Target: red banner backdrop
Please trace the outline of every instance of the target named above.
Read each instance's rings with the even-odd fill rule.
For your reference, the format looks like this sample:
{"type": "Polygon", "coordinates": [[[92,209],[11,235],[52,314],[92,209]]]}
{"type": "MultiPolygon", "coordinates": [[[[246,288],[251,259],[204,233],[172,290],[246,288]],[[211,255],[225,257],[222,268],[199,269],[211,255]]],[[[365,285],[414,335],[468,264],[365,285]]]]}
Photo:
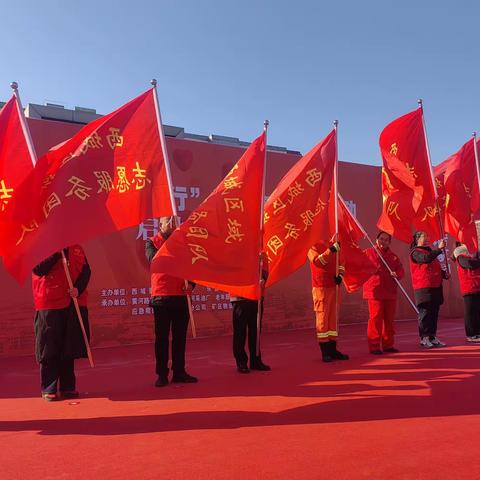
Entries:
{"type": "MultiPolygon", "coordinates": [[[[144,240],[158,228],[158,221],[150,219],[136,227],[102,237],[84,245],[92,270],[89,304],[94,347],[147,342],[153,339],[153,317],[149,302],[149,270],[144,254],[144,240]]],[[[244,152],[244,148],[191,140],[166,137],[172,171],[174,191],[179,213],[183,221],[203,201],[226,175],[244,152]]],[[[0,357],[33,353],[33,307],[29,282],[22,288],[17,283],[0,265],[0,357]]],[[[314,332],[314,318],[312,310],[310,277],[308,267],[300,269],[286,279],[268,289],[265,304],[265,330],[311,327],[314,332]]],[[[376,221],[381,211],[381,167],[339,162],[339,189],[349,208],[357,217],[370,235],[376,236],[376,221]]],[[[194,291],[193,304],[198,336],[227,334],[231,332],[231,310],[227,293],[200,286],[194,291]]],[[[38,155],[42,155],[52,146],[67,139],[79,130],[79,126],[60,122],[28,119],[38,155]]],[[[267,166],[266,195],[270,194],[284,175],[300,157],[291,153],[268,151],[267,166]]],[[[367,308],[360,291],[353,294],[344,294],[341,307],[341,323],[366,322],[367,308]]],[[[442,308],[442,315],[461,316],[462,300],[458,293],[456,275],[445,290],[446,304],[442,308]]],[[[403,285],[411,292],[408,270],[408,246],[394,241],[392,248],[401,258],[407,271],[403,285]]],[[[398,318],[414,318],[411,307],[403,300],[399,300],[398,318]]],[[[366,243],[361,240],[360,245],[366,249],[366,243]]]]}

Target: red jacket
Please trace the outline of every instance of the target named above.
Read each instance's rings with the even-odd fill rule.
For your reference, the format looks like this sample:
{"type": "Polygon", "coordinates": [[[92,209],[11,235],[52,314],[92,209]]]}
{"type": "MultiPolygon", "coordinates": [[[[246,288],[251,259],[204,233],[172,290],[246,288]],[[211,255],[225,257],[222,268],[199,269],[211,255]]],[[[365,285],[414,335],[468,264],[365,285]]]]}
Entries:
{"type": "MultiPolygon", "coordinates": [[[[50,270],[48,274],[40,276],[32,273],[32,286],[35,309],[38,310],[61,309],[66,308],[70,305],[72,299],[68,292],[69,287],[62,260],[63,259],[59,259],[50,270]]],[[[77,245],[68,248],[68,268],[74,285],[81,272],[83,267],[86,263],[86,259],[85,254],[81,246],[77,245]]],[[[87,306],[87,302],[88,294],[86,289],[78,298],[78,302],[80,306],[87,306]]]]}
{"type": "Polygon", "coordinates": [[[466,255],[460,255],[457,260],[457,268],[460,286],[460,288],[462,295],[474,294],[480,292],[480,268],[463,268],[460,264],[460,258],[463,257],[470,258],[466,255]]]}
{"type": "MultiPolygon", "coordinates": [[[[376,267],[376,271],[363,286],[363,299],[389,300],[397,299],[397,283],[391,276],[375,249],[373,247],[363,251],[376,267]]],[[[404,274],[404,270],[402,265],[398,256],[389,249],[385,251],[378,249],[392,271],[396,273],[399,280],[403,278],[404,274]]]]}
{"type": "MultiPolygon", "coordinates": [[[[338,255],[339,253],[333,254],[326,245],[315,244],[308,252],[308,256],[310,263],[312,283],[312,287],[317,288],[331,288],[336,286],[334,279],[336,275],[336,260],[335,255],[338,255]]],[[[343,263],[343,257],[340,251],[339,265],[339,275],[343,275],[345,270],[343,263]]]]}
{"type": "MultiPolygon", "coordinates": [[[[164,296],[186,296],[185,280],[170,275],[165,273],[151,273],[151,297],[164,296]]],[[[157,250],[161,247],[165,240],[159,232],[156,236],[150,238],[157,250]]]]}
{"type": "Polygon", "coordinates": [[[441,287],[443,278],[441,266],[439,261],[435,259],[428,263],[417,263],[413,261],[412,254],[417,250],[423,253],[428,252],[428,248],[415,247],[410,254],[410,266],[413,289],[415,290],[427,288],[437,288],[441,287]]]}

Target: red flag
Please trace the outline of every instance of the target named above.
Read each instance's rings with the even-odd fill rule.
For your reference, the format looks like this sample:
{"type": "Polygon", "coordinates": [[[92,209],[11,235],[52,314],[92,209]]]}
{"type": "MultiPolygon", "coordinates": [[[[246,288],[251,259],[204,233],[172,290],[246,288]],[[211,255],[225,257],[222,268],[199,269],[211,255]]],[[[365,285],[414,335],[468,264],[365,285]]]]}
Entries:
{"type": "Polygon", "coordinates": [[[359,289],[370,277],[376,270],[375,266],[359,246],[358,242],[366,236],[365,232],[360,228],[352,214],[340,196],[338,197],[339,207],[338,211],[339,215],[339,237],[344,260],[345,273],[344,276],[344,285],[349,294],[359,289]]]}
{"type": "Polygon", "coordinates": [[[269,266],[269,274],[267,286],[272,285],[291,274],[305,263],[308,251],[312,245],[323,240],[328,242],[334,233],[329,220],[329,205],[333,183],[333,178],[336,161],[336,133],[333,129],[330,134],[299,160],[282,179],[270,196],[265,206],[264,229],[264,248],[268,258],[269,266]]]}
{"type": "Polygon", "coordinates": [[[405,242],[411,242],[411,230],[413,225],[418,229],[425,230],[436,239],[439,235],[436,218],[435,195],[425,139],[423,120],[423,112],[420,108],[395,120],[385,127],[380,136],[380,148],[383,160],[382,181],[383,208],[377,226],[382,230],[405,242]]]}
{"type": "MultiPolygon", "coordinates": [[[[477,251],[478,247],[478,243],[474,217],[480,206],[479,186],[474,148],[474,140],[472,139],[465,143],[459,151],[453,155],[445,162],[444,185],[446,195],[445,206],[445,230],[459,241],[465,244],[470,251],[477,251]]],[[[477,148],[479,148],[480,143],[477,139],[477,148]]]]}
{"type": "Polygon", "coordinates": [[[25,133],[22,127],[20,108],[16,97],[14,94],[0,111],[0,212],[4,211],[8,203],[12,198],[16,189],[33,168],[33,160],[30,154],[25,133]]]}
{"type": "Polygon", "coordinates": [[[97,236],[139,224],[144,218],[173,214],[154,101],[155,90],[151,89],[117,110],[85,126],[75,136],[51,150],[37,162],[36,167],[22,183],[0,222],[2,233],[0,244],[6,252],[4,260],[8,271],[22,282],[37,263],[56,251],[66,246],[86,241],[97,236]]]}
{"type": "MultiPolygon", "coordinates": [[[[302,266],[306,261],[308,251],[313,244],[322,240],[328,241],[332,237],[334,227],[330,225],[328,204],[333,191],[332,186],[336,157],[336,133],[333,129],[330,134],[297,162],[282,179],[270,196],[265,206],[263,244],[268,264],[264,269],[269,271],[267,287],[286,277],[302,266]]],[[[258,284],[243,286],[238,285],[228,288],[229,294],[252,299],[259,299],[258,284]]]]}
{"type": "Polygon", "coordinates": [[[180,278],[189,279],[201,284],[228,291],[231,285],[258,285],[259,277],[260,221],[266,143],[266,136],[264,132],[250,146],[224,179],[179,228],[176,229],[156,254],[151,265],[151,272],[165,272],[180,278]]]}

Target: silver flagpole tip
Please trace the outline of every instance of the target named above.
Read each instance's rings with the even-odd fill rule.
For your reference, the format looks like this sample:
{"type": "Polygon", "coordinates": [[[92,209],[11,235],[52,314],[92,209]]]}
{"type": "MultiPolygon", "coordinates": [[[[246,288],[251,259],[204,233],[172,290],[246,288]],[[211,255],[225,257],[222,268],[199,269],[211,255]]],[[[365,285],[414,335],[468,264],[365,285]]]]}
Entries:
{"type": "Polygon", "coordinates": [[[264,129],[267,129],[269,125],[269,120],[267,119],[265,120],[264,121],[264,129]]]}
{"type": "Polygon", "coordinates": [[[339,121],[338,120],[334,120],[333,124],[335,128],[337,128],[339,123],[339,121]]]}
{"type": "Polygon", "coordinates": [[[18,89],[18,83],[14,81],[15,82],[11,82],[10,87],[14,90],[18,89]]]}
{"type": "Polygon", "coordinates": [[[472,135],[475,139],[477,137],[477,133],[475,130],[472,134],[472,135]]]}
{"type": "Polygon", "coordinates": [[[421,107],[423,107],[423,101],[422,99],[418,99],[417,102],[417,104],[421,107]]]}
{"type": "Polygon", "coordinates": [[[157,81],[156,79],[152,79],[150,82],[150,84],[154,87],[158,86],[157,85],[157,81]]]}

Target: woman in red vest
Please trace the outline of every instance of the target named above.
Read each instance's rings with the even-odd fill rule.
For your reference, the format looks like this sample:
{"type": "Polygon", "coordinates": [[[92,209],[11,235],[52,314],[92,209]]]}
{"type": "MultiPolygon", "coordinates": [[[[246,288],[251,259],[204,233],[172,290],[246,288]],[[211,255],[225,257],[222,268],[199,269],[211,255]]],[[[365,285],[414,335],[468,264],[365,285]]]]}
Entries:
{"type": "Polygon", "coordinates": [[[444,240],[440,241],[437,248],[428,247],[428,237],[426,232],[419,231],[414,234],[411,246],[410,259],[410,267],[415,299],[419,312],[418,320],[419,324],[420,345],[425,348],[442,347],[447,346],[436,337],[438,317],[440,306],[443,302],[443,294],[442,281],[449,278],[447,273],[443,271],[437,257],[441,254],[445,244],[444,240]]]}
{"type": "MultiPolygon", "coordinates": [[[[169,336],[172,332],[172,368],[173,372],[172,383],[197,383],[197,378],[188,374],[185,369],[185,357],[186,341],[189,318],[189,312],[187,294],[185,280],[163,273],[151,273],[151,303],[154,311],[156,372],[158,377],[155,383],[156,388],[168,385],[169,336]]],[[[160,229],[157,235],[147,240],[145,246],[145,251],[148,262],[150,263],[158,250],[175,229],[174,217],[160,217],[160,229]]]]}
{"type": "Polygon", "coordinates": [[[394,322],[397,300],[397,284],[394,278],[402,279],[404,275],[404,270],[399,257],[390,250],[391,237],[388,233],[380,231],[376,239],[377,249],[372,247],[364,251],[375,266],[377,270],[363,286],[363,298],[368,301],[369,315],[367,334],[370,353],[378,355],[384,352],[393,353],[399,352],[394,346],[394,322]],[[379,255],[380,253],[392,272],[391,275],[379,255]]]}
{"type": "Polygon", "coordinates": [[[86,348],[75,308],[72,300],[77,297],[86,333],[89,338],[89,330],[87,300],[87,287],[91,275],[91,271],[83,250],[78,244],[64,249],[74,288],[70,290],[64,268],[61,253],[57,252],[40,263],[33,269],[32,284],[34,303],[36,311],[34,325],[36,342],[35,346],[36,358],[40,365],[41,386],[42,398],[48,401],[58,400],[57,389],[63,398],[73,398],[78,397],[74,367],[74,359],[87,357],[86,348]]]}
{"type": "Polygon", "coordinates": [[[476,343],[480,343],[480,260],[477,254],[473,255],[469,253],[465,245],[459,244],[454,251],[454,258],[457,263],[457,268],[460,285],[460,289],[464,300],[464,315],[466,338],[468,342],[476,343]]]}

